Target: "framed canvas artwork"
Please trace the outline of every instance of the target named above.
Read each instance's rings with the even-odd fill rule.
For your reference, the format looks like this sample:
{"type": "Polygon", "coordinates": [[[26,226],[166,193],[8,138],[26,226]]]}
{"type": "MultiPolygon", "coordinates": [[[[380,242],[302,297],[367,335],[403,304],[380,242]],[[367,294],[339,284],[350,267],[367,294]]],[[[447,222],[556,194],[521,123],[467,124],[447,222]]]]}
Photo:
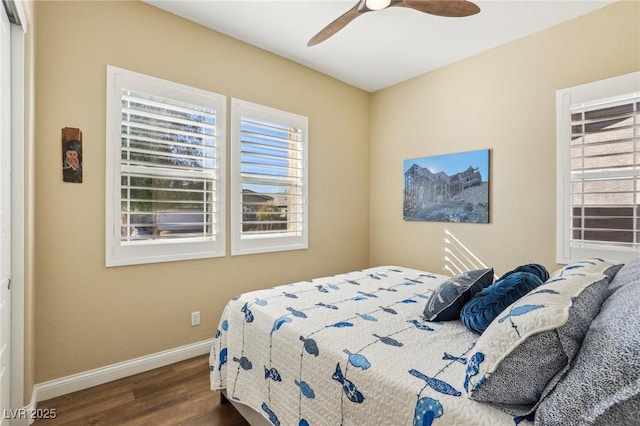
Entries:
{"type": "Polygon", "coordinates": [[[408,221],[458,222],[467,223],[489,223],[489,149],[436,156],[404,160],[404,178],[403,219],[408,221]]]}

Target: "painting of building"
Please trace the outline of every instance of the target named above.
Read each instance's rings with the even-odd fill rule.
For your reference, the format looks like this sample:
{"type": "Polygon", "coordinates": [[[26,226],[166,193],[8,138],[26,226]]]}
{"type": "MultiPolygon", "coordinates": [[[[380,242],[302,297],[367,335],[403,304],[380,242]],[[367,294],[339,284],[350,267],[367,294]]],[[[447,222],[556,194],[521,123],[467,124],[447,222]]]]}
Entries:
{"type": "Polygon", "coordinates": [[[476,151],[406,160],[404,164],[404,186],[403,219],[409,221],[463,222],[470,223],[489,223],[489,150],[476,151]]]}

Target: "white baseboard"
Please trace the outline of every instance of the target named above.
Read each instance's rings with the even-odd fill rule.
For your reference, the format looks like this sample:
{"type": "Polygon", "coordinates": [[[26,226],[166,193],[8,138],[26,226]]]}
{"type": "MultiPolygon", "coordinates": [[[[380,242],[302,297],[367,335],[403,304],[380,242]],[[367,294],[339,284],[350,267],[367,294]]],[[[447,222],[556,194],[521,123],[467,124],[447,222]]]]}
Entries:
{"type": "Polygon", "coordinates": [[[206,340],[156,353],[84,372],[34,385],[32,400],[29,409],[35,409],[38,402],[43,401],[63,395],[95,386],[174,363],[209,353],[213,339],[206,340]]]}

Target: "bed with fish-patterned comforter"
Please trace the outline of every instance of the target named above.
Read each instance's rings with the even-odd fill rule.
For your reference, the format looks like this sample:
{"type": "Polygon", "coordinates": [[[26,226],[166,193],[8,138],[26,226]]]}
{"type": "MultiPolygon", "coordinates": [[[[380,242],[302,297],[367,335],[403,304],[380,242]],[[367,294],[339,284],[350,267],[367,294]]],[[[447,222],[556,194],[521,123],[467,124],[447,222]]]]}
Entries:
{"type": "Polygon", "coordinates": [[[234,298],[226,306],[212,345],[210,357],[211,389],[226,389],[227,396],[234,401],[248,406],[276,425],[513,425],[521,421],[487,405],[466,398],[466,362],[478,337],[466,329],[460,321],[428,322],[422,316],[425,303],[435,289],[449,277],[401,267],[385,266],[246,293],[234,298]]]}

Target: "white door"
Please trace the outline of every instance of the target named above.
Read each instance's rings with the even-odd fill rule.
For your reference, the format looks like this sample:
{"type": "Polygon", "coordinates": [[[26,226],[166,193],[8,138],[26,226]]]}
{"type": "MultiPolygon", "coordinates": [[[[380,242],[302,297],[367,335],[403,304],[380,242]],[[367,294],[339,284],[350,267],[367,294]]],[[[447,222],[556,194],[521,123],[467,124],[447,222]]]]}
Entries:
{"type": "Polygon", "coordinates": [[[6,414],[10,408],[10,369],[11,309],[10,279],[11,275],[11,136],[11,107],[10,60],[11,55],[10,30],[10,24],[3,8],[0,8],[0,288],[0,413],[0,425],[4,426],[10,424],[6,414]]]}

